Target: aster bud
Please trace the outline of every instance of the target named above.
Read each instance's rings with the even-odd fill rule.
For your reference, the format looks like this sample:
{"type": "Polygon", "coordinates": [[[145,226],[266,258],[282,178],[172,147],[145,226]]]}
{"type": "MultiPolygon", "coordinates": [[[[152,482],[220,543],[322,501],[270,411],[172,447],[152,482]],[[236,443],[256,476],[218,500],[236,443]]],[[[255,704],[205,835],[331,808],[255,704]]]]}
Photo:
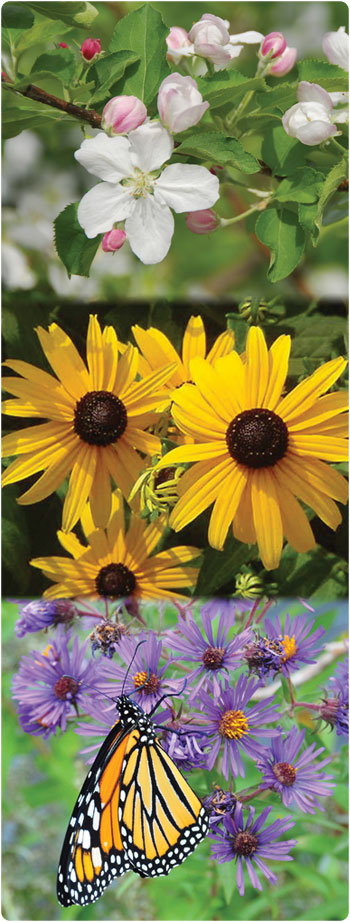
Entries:
{"type": "Polygon", "coordinates": [[[187,212],[185,219],[187,227],[190,231],[196,234],[207,234],[217,229],[220,223],[218,217],[212,209],[199,210],[201,211],[187,212]]]}
{"type": "Polygon", "coordinates": [[[272,65],[270,69],[270,74],[276,76],[283,76],[289,72],[294,66],[296,61],[297,55],[297,49],[290,47],[286,47],[284,51],[278,59],[272,65]]]}
{"type": "Polygon", "coordinates": [[[144,104],[141,100],[134,96],[123,95],[111,98],[105,106],[102,113],[102,127],[108,135],[112,136],[127,133],[139,127],[145,120],[147,116],[147,110],[144,104]]]}
{"type": "Polygon", "coordinates": [[[165,78],[162,82],[159,89],[157,102],[158,110],[161,120],[167,129],[172,132],[178,132],[183,131],[198,123],[209,106],[209,102],[204,102],[198,88],[195,80],[189,76],[183,76],[177,73],[174,73],[165,78]]]}
{"type": "Polygon", "coordinates": [[[278,32],[271,32],[265,37],[261,47],[261,53],[263,57],[268,55],[273,59],[279,56],[283,53],[287,46],[287,42],[282,33],[278,32]]]}
{"type": "Polygon", "coordinates": [[[101,43],[100,39],[86,38],[82,44],[80,50],[82,55],[85,60],[90,61],[96,56],[101,53],[101,43]]]}
{"type": "Polygon", "coordinates": [[[126,236],[124,230],[115,228],[108,232],[104,234],[102,241],[102,249],[106,252],[114,252],[121,248],[125,242],[126,236]]]}

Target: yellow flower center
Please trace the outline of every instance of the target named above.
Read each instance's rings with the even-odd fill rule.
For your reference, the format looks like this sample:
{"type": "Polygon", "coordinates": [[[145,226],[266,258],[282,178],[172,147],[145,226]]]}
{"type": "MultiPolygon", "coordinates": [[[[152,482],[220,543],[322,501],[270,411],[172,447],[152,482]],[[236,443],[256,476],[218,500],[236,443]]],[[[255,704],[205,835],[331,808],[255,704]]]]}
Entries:
{"type": "Polygon", "coordinates": [[[242,736],[248,734],[249,730],[248,722],[242,711],[238,710],[237,711],[229,710],[222,715],[219,726],[219,731],[221,735],[231,739],[238,739],[242,736]]]}
{"type": "Polygon", "coordinates": [[[285,635],[282,641],[282,645],[285,651],[285,655],[282,659],[282,662],[286,662],[288,660],[297,653],[297,646],[295,642],[295,634],[291,637],[285,635]]]}
{"type": "Polygon", "coordinates": [[[151,694],[157,691],[159,687],[160,681],[157,675],[153,673],[149,674],[149,673],[145,671],[143,672],[138,672],[133,676],[134,688],[145,694],[151,694]]]}
{"type": "Polygon", "coordinates": [[[136,167],[133,175],[128,177],[122,181],[122,185],[129,189],[135,198],[145,197],[153,192],[153,179],[152,174],[144,173],[136,167]]]}

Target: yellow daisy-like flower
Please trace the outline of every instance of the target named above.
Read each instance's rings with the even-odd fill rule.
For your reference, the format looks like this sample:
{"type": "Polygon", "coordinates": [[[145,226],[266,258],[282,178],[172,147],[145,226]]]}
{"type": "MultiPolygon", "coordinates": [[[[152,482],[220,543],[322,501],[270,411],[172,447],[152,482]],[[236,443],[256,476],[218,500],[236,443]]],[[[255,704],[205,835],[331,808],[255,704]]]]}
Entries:
{"type": "Polygon", "coordinates": [[[284,536],[300,554],[314,548],[315,542],[307,516],[297,501],[296,497],[311,507],[324,522],[335,530],[342,520],[335,500],[345,503],[347,499],[347,483],[340,473],[323,463],[347,460],[347,394],[341,391],[324,395],[343,371],[347,363],[341,357],[327,362],[285,396],[281,396],[287,373],[291,341],[289,336],[279,336],[268,352],[263,333],[254,326],[248,333],[245,361],[234,351],[211,366],[201,358],[191,361],[191,377],[194,384],[186,384],[175,393],[172,412],[178,428],[196,440],[197,444],[177,447],[159,462],[158,468],[178,463],[197,462],[181,478],[178,489],[181,496],[170,517],[170,525],[178,532],[214,502],[208,533],[209,542],[214,548],[222,549],[231,521],[235,538],[246,543],[258,543],[261,558],[266,569],[275,569],[279,563],[284,536]]]}
{"type": "Polygon", "coordinates": [[[106,530],[96,527],[93,521],[90,504],[86,504],[81,520],[88,546],[83,546],[74,534],[58,533],[59,542],[72,556],[74,560],[64,557],[33,558],[31,565],[41,569],[46,577],[58,584],[44,591],[45,598],[79,598],[84,596],[117,599],[129,597],[146,598],[187,598],[174,590],[183,588],[192,589],[196,584],[199,567],[185,565],[199,557],[201,551],[193,547],[180,546],[151,556],[164,531],[166,519],[159,516],[156,521],[147,526],[143,520],[132,513],[129,529],[125,532],[123,501],[121,492],[117,491],[112,498],[112,511],[106,530]]]}
{"type": "Polygon", "coordinates": [[[97,317],[90,316],[87,338],[87,367],[71,340],[59,326],[52,324],[47,332],[39,326],[37,333],[44,352],[56,376],[51,375],[23,361],[9,360],[4,364],[22,377],[6,377],[5,388],[17,398],[5,401],[4,413],[22,417],[44,417],[48,422],[7,435],[3,440],[3,454],[21,456],[4,471],[3,484],[14,483],[40,471],[44,471],[35,484],[18,499],[19,504],[29,504],[40,501],[56,490],[70,472],[70,482],[63,509],[63,531],[70,531],[81,515],[86,502],[90,497],[95,523],[101,527],[106,526],[111,510],[111,478],[127,497],[144,464],[137,451],[152,455],[160,451],[160,440],[154,435],[144,431],[154,417],[154,412],[164,397],[164,385],[173,371],[170,364],[136,382],[139,356],[136,348],[130,345],[122,356],[118,355],[118,339],[114,329],[108,325],[102,332],[97,317]]]}
{"type": "Polygon", "coordinates": [[[227,330],[218,336],[211,350],[206,354],[206,334],[201,316],[190,316],[183,338],[182,347],[182,357],[180,358],[174,347],[165,334],[155,328],[151,328],[146,331],[138,325],[132,327],[133,334],[141,353],[139,368],[142,375],[158,369],[167,363],[175,363],[176,367],[173,373],[168,380],[167,388],[173,389],[191,380],[190,361],[196,357],[205,358],[211,364],[219,358],[231,352],[234,346],[234,334],[232,330],[227,330]]]}

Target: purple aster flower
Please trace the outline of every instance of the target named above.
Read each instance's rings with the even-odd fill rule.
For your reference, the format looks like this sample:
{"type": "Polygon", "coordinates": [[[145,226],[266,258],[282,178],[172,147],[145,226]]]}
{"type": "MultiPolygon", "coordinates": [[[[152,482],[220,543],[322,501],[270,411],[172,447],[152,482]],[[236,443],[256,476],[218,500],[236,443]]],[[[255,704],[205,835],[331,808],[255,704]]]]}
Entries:
{"type": "Polygon", "coordinates": [[[336,694],[341,698],[348,702],[349,696],[349,665],[348,658],[345,659],[337,664],[333,677],[330,677],[329,682],[336,694]]]}
{"type": "Polygon", "coordinates": [[[91,702],[91,688],[87,689],[84,683],[91,685],[97,690],[99,675],[95,664],[84,660],[87,642],[79,647],[78,637],[74,639],[71,652],[68,647],[69,635],[59,627],[53,643],[42,652],[36,650],[21,658],[18,672],[13,677],[13,697],[18,701],[18,713],[20,724],[26,732],[47,737],[56,732],[58,726],[63,732],[67,726],[67,718],[77,713],[79,707],[88,712],[91,702]]]}
{"type": "Polygon", "coordinates": [[[200,611],[204,634],[191,615],[179,621],[177,630],[168,635],[167,642],[170,647],[181,655],[181,659],[194,663],[195,667],[187,676],[188,681],[196,683],[189,696],[189,702],[193,702],[202,687],[208,687],[208,682],[212,682],[214,695],[220,694],[220,685],[218,680],[224,671],[232,670],[241,664],[244,647],[252,637],[251,629],[242,632],[229,640],[228,635],[234,622],[235,612],[233,608],[229,611],[222,612],[221,604],[208,603],[200,611]],[[214,631],[213,621],[219,612],[219,618],[214,631]],[[212,607],[208,611],[208,604],[212,607]]]}
{"type": "Polygon", "coordinates": [[[328,690],[330,695],[322,699],[322,703],[320,707],[320,716],[330,727],[335,728],[337,736],[344,736],[347,740],[349,736],[349,667],[347,659],[338,664],[335,670],[334,676],[328,680],[332,688],[328,690]]]}
{"type": "Polygon", "coordinates": [[[237,802],[233,815],[226,815],[223,821],[223,829],[219,828],[209,834],[212,844],[211,858],[221,863],[231,861],[236,857],[237,863],[236,883],[239,894],[243,896],[245,891],[244,882],[244,864],[253,888],[261,891],[263,887],[256,872],[256,866],[272,885],[277,883],[277,877],[267,866],[264,859],[269,859],[281,861],[290,861],[294,859],[288,853],[290,849],[296,845],[296,840],[278,841],[280,835],[286,832],[295,825],[293,818],[278,819],[269,826],[262,828],[273,807],[266,807],[258,817],[254,819],[256,810],[249,806],[249,814],[245,822],[243,816],[242,805],[237,802]]]}
{"type": "Polygon", "coordinates": [[[27,603],[20,611],[20,616],[15,625],[15,632],[18,637],[23,637],[26,633],[35,632],[53,626],[57,626],[59,623],[70,624],[77,612],[76,606],[70,600],[59,599],[50,601],[36,600],[27,603]]]}
{"type": "Polygon", "coordinates": [[[233,792],[221,790],[219,786],[216,785],[214,791],[209,795],[203,799],[203,803],[209,813],[210,817],[209,821],[211,829],[215,828],[221,823],[227,814],[231,815],[234,811],[237,800],[233,792]]]}
{"type": "Polygon", "coordinates": [[[315,619],[310,620],[308,614],[300,615],[293,618],[287,613],[283,629],[280,619],[276,616],[273,621],[266,617],[264,624],[267,638],[270,642],[281,642],[284,649],[284,654],[280,662],[280,670],[286,677],[305,663],[314,663],[316,654],[320,653],[324,646],[319,642],[325,635],[324,627],[319,627],[311,633],[315,619]]]}
{"type": "MultiPolygon", "coordinates": [[[[169,680],[165,675],[169,662],[161,666],[160,661],[162,654],[162,643],[153,631],[141,632],[137,637],[124,635],[118,645],[118,654],[125,664],[127,668],[120,666],[114,662],[104,662],[103,676],[114,681],[112,694],[114,698],[122,692],[127,695],[137,692],[134,699],[143,709],[148,714],[165,694],[177,693],[183,686],[183,680],[169,680]]],[[[111,694],[111,682],[106,682],[102,688],[107,694],[111,694]]]]}
{"type": "Polygon", "coordinates": [[[265,752],[265,747],[258,741],[257,737],[269,738],[281,734],[278,729],[269,729],[265,726],[281,717],[271,704],[273,697],[260,702],[253,703],[249,708],[249,703],[254,693],[261,683],[240,674],[235,688],[231,687],[226,683],[219,697],[213,701],[207,693],[202,690],[199,697],[201,705],[207,719],[206,729],[211,745],[211,749],[207,758],[207,768],[211,770],[219,754],[222,742],[224,744],[222,770],[224,777],[228,780],[230,769],[235,777],[239,775],[244,777],[245,773],[240,753],[240,748],[251,758],[255,760],[265,752]]]}
{"type": "Polygon", "coordinates": [[[322,769],[331,761],[331,757],[327,757],[317,764],[314,759],[324,751],[324,747],[316,749],[316,743],[311,744],[301,754],[300,752],[305,736],[305,730],[299,731],[294,726],[283,740],[282,736],[272,740],[270,750],[262,757],[257,760],[256,766],[263,774],[263,778],[260,784],[260,788],[271,788],[279,793],[285,806],[289,807],[293,804],[303,812],[314,814],[317,809],[324,810],[316,797],[323,796],[329,796],[333,793],[332,789],[335,785],[328,782],[334,777],[324,773],[322,769]]]}

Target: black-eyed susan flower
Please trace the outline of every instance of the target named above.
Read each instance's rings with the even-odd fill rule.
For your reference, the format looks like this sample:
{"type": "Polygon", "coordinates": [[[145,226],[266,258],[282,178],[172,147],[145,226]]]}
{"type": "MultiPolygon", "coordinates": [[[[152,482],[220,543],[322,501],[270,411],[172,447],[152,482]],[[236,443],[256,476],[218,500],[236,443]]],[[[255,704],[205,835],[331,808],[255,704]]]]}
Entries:
{"type": "Polygon", "coordinates": [[[4,402],[4,413],[22,417],[43,417],[49,421],[5,436],[3,443],[4,455],[20,455],[5,471],[3,483],[10,484],[42,471],[42,475],[18,500],[22,505],[40,501],[56,490],[69,473],[70,479],[63,509],[63,530],[69,532],[80,517],[86,501],[90,498],[95,523],[102,527],[107,523],[111,508],[111,478],[127,497],[144,464],[138,452],[152,455],[161,450],[159,438],[145,430],[164,395],[164,384],[174,369],[169,364],[148,375],[141,381],[135,381],[139,358],[137,350],[130,345],[120,357],[118,339],[114,329],[108,325],[102,332],[97,317],[90,316],[87,338],[87,366],[67,334],[54,322],[47,332],[39,326],[37,333],[45,355],[55,373],[55,377],[25,362],[11,360],[4,363],[19,375],[5,378],[5,387],[15,398],[4,402]]]}
{"type": "Polygon", "coordinates": [[[261,329],[254,327],[248,333],[245,361],[234,351],[211,365],[201,358],[191,360],[191,377],[194,384],[185,384],[173,394],[173,417],[181,431],[195,439],[197,444],[180,445],[161,459],[159,468],[177,463],[196,462],[182,477],[179,484],[180,499],[170,516],[170,524],[177,532],[213,503],[208,535],[209,544],[221,550],[232,521],[234,537],[246,543],[257,543],[265,569],[275,569],[279,563],[284,536],[298,552],[303,553],[315,547],[314,535],[307,517],[296,497],[312,508],[325,523],[335,530],[342,520],[335,500],[345,503],[347,499],[347,483],[340,473],[323,462],[347,460],[347,394],[343,391],[325,394],[345,369],[346,361],[340,357],[327,362],[283,397],[282,392],[287,373],[290,348],[290,336],[280,336],[268,351],[261,329]]]}
{"type": "Polygon", "coordinates": [[[106,530],[96,527],[92,517],[90,504],[86,505],[81,520],[88,545],[83,545],[74,534],[58,533],[59,542],[72,556],[72,560],[66,557],[45,557],[33,559],[30,564],[42,570],[45,576],[57,584],[44,591],[45,598],[79,598],[84,596],[114,599],[141,598],[186,598],[176,590],[195,588],[199,567],[187,565],[200,556],[200,551],[195,547],[179,546],[156,554],[152,553],[162,537],[166,523],[164,517],[159,517],[147,527],[144,520],[132,514],[128,532],[125,528],[122,493],[118,491],[112,496],[112,511],[106,530]]]}
{"type": "Polygon", "coordinates": [[[199,315],[190,317],[183,337],[181,354],[181,358],[166,335],[156,328],[150,328],[146,330],[137,325],[132,327],[133,334],[141,353],[140,363],[139,367],[142,374],[147,374],[160,368],[166,364],[175,363],[176,367],[173,373],[167,381],[167,388],[176,388],[191,380],[190,361],[196,357],[206,358],[211,365],[218,358],[231,352],[234,346],[234,332],[229,329],[220,334],[207,355],[206,334],[202,319],[199,315]]]}

